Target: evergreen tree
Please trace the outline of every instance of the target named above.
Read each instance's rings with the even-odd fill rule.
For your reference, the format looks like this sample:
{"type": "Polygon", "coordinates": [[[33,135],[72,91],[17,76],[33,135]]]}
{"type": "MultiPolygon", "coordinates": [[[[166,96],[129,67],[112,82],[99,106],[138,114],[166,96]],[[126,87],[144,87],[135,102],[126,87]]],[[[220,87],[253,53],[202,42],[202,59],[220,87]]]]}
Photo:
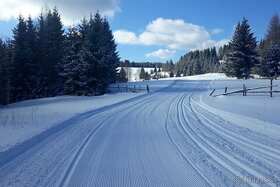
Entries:
{"type": "Polygon", "coordinates": [[[209,72],[212,73],[218,72],[219,67],[220,65],[216,49],[215,47],[211,49],[210,52],[210,56],[209,63],[210,61],[209,66],[209,72]]]}
{"type": "Polygon", "coordinates": [[[80,86],[80,93],[83,95],[94,95],[101,94],[97,85],[98,81],[96,76],[97,72],[96,61],[97,61],[95,57],[91,51],[91,43],[87,40],[85,40],[79,53],[78,53],[80,61],[79,67],[79,71],[80,71],[82,76],[81,77],[82,84],[80,86]]]}
{"type": "Polygon", "coordinates": [[[19,16],[18,24],[13,31],[13,40],[9,43],[5,43],[0,40],[0,74],[1,78],[0,83],[1,88],[0,95],[0,103],[13,102],[36,97],[56,96],[65,93],[79,95],[96,95],[104,93],[107,86],[111,83],[116,81],[117,77],[116,67],[120,63],[115,41],[107,19],[103,19],[98,12],[88,20],[84,19],[78,29],[73,27],[69,31],[65,38],[62,22],[58,11],[55,7],[54,9],[41,14],[39,18],[37,28],[34,24],[30,16],[26,22],[22,16],[19,16]]]}
{"type": "Polygon", "coordinates": [[[146,76],[144,68],[142,67],[140,71],[140,79],[142,79],[142,80],[146,78],[146,76]]]}
{"type": "Polygon", "coordinates": [[[267,32],[265,39],[265,44],[267,49],[268,49],[274,45],[275,44],[280,43],[280,22],[278,14],[274,14],[276,15],[273,15],[270,21],[267,32]]]}
{"type": "Polygon", "coordinates": [[[150,74],[147,72],[145,72],[145,80],[150,80],[151,78],[150,74]]]}
{"type": "Polygon", "coordinates": [[[9,82],[9,86],[10,90],[9,95],[10,102],[18,101],[30,98],[32,91],[32,74],[34,73],[32,69],[32,50],[29,43],[27,32],[27,25],[23,17],[19,16],[18,20],[18,24],[13,31],[12,50],[12,62],[10,72],[9,82]]]}
{"type": "Polygon", "coordinates": [[[170,77],[174,77],[174,74],[172,70],[169,75],[170,77]]]}
{"type": "Polygon", "coordinates": [[[225,69],[225,73],[229,76],[234,76],[238,78],[245,78],[245,79],[249,78],[251,72],[251,68],[258,64],[257,43],[256,38],[254,37],[250,27],[248,23],[248,20],[244,18],[242,22],[237,24],[236,29],[234,35],[232,39],[229,43],[229,46],[230,50],[228,54],[225,69]]]}
{"type": "Polygon", "coordinates": [[[3,104],[8,104],[8,62],[8,48],[6,43],[4,43],[0,38],[0,89],[0,105],[3,104]]]}
{"type": "Polygon", "coordinates": [[[87,59],[89,70],[90,68],[90,74],[88,74],[89,78],[86,84],[91,86],[91,90],[91,94],[96,95],[104,93],[106,88],[108,84],[116,80],[116,68],[119,63],[119,59],[118,54],[116,50],[116,45],[113,36],[112,32],[107,21],[102,18],[98,11],[95,15],[90,17],[87,28],[86,44],[87,52],[91,53],[91,59],[87,59]]]}
{"type": "Polygon", "coordinates": [[[39,21],[39,26],[40,26],[38,34],[39,37],[38,40],[41,47],[39,54],[40,54],[40,75],[38,83],[36,92],[39,97],[46,96],[51,96],[58,95],[60,92],[62,87],[62,82],[59,82],[59,72],[58,67],[61,62],[63,57],[64,37],[63,35],[64,31],[59,12],[55,7],[53,11],[49,10],[46,16],[41,14],[39,21]]]}
{"type": "Polygon", "coordinates": [[[172,60],[171,59],[169,66],[169,75],[170,77],[174,77],[174,68],[175,66],[172,60]]]}
{"type": "Polygon", "coordinates": [[[71,95],[81,94],[80,85],[82,85],[82,81],[81,79],[83,71],[82,71],[80,55],[79,55],[82,45],[82,39],[78,32],[77,28],[75,27],[71,27],[68,32],[66,36],[64,57],[63,58],[62,63],[60,66],[60,76],[61,76],[64,83],[64,86],[67,94],[73,94],[71,95]]]}
{"type": "Polygon", "coordinates": [[[27,38],[27,42],[29,47],[30,57],[30,73],[29,73],[31,92],[33,93],[30,93],[29,98],[36,98],[36,93],[34,93],[35,88],[36,90],[36,86],[38,79],[39,73],[39,66],[38,57],[39,53],[38,48],[39,47],[38,42],[38,35],[36,29],[36,28],[33,23],[33,21],[29,15],[27,22],[27,32],[26,30],[27,38]]]}
{"type": "Polygon", "coordinates": [[[275,44],[269,49],[265,58],[264,57],[264,62],[263,62],[261,67],[262,67],[263,76],[271,78],[271,79],[276,78],[280,75],[280,44],[275,44]]]}
{"type": "Polygon", "coordinates": [[[118,77],[118,82],[127,82],[128,81],[127,74],[124,68],[122,67],[120,70],[118,77]]]}
{"type": "Polygon", "coordinates": [[[265,58],[268,50],[274,45],[280,43],[280,20],[278,14],[274,14],[276,15],[273,15],[269,23],[268,27],[267,32],[264,39],[260,41],[258,50],[261,57],[261,62],[265,58]]]}
{"type": "Polygon", "coordinates": [[[105,65],[104,63],[105,69],[104,73],[105,85],[103,86],[107,87],[108,84],[116,81],[116,69],[118,66],[120,59],[117,50],[117,46],[113,35],[108,22],[105,18],[103,21],[103,27],[102,31],[103,35],[103,42],[102,40],[103,45],[102,46],[104,50],[104,54],[103,54],[106,59],[105,60],[105,65]]]}

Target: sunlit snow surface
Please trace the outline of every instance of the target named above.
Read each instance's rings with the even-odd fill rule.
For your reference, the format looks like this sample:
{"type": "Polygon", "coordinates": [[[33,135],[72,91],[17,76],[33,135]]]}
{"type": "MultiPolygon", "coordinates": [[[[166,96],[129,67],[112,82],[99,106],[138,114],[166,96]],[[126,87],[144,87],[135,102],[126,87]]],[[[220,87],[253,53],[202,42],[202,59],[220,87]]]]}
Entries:
{"type": "MultiPolygon", "coordinates": [[[[244,83],[248,87],[268,86],[270,80],[242,80],[230,79],[221,74],[208,74],[197,76],[120,84],[132,86],[144,86],[149,85],[151,92],[110,94],[97,97],[77,97],[67,96],[26,101],[9,105],[0,109],[0,143],[2,153],[0,153],[0,186],[231,186],[266,185],[279,186],[280,172],[280,123],[279,112],[280,94],[275,94],[271,99],[268,93],[258,94],[249,94],[245,97],[240,93],[234,95],[214,97],[209,96],[213,89],[217,89],[214,94],[223,93],[226,86],[229,92],[241,89],[244,83]]],[[[274,85],[280,84],[278,79],[274,85]]]]}

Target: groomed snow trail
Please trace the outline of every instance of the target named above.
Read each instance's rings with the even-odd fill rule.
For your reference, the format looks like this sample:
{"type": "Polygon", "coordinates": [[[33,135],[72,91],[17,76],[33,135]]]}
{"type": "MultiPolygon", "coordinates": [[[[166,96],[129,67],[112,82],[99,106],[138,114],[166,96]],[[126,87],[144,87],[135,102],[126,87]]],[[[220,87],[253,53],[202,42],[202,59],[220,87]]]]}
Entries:
{"type": "Polygon", "coordinates": [[[267,136],[250,130],[223,117],[212,111],[201,99],[201,95],[206,91],[211,81],[176,81],[168,87],[159,91],[124,102],[102,111],[89,113],[79,116],[74,123],[48,137],[0,168],[0,186],[71,186],[75,187],[92,186],[104,187],[111,186],[157,186],[279,186],[280,172],[280,146],[279,137],[267,136]]]}

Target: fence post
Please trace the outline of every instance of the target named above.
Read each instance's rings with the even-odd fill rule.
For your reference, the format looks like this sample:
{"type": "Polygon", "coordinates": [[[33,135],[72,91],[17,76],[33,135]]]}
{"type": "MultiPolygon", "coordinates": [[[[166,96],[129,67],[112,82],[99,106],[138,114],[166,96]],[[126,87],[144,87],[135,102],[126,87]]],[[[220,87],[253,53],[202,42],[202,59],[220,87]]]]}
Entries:
{"type": "Polygon", "coordinates": [[[225,87],[225,93],[227,93],[227,87],[225,87]]]}
{"type": "Polygon", "coordinates": [[[270,83],[270,97],[272,97],[272,86],[273,78],[271,78],[270,83]]]}
{"type": "Polygon", "coordinates": [[[128,92],[128,86],[126,84],[126,92],[128,92]]]}
{"type": "Polygon", "coordinates": [[[149,86],[147,84],[147,93],[149,93],[149,86]]]}
{"type": "Polygon", "coordinates": [[[134,92],[136,92],[136,86],[134,84],[134,92]]]}
{"type": "Polygon", "coordinates": [[[139,85],[139,89],[141,93],[141,85],[139,85]]]}
{"type": "Polygon", "coordinates": [[[209,96],[213,96],[211,95],[215,92],[215,88],[210,94],[209,96]]]}
{"type": "Polygon", "coordinates": [[[120,85],[118,83],[118,92],[120,92],[120,85]]]}
{"type": "Polygon", "coordinates": [[[243,96],[246,96],[246,87],[244,83],[243,86],[243,96]]]}

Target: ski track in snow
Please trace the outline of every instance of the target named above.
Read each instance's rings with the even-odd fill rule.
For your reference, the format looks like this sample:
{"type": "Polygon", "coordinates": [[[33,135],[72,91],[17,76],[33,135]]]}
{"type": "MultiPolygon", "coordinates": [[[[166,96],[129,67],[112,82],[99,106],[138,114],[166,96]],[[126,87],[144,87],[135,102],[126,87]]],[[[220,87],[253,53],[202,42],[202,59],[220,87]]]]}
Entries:
{"type": "Polygon", "coordinates": [[[97,112],[89,112],[76,118],[74,123],[51,135],[19,155],[13,155],[14,159],[0,168],[0,186],[81,186],[118,186],[122,187],[129,186],[259,186],[280,186],[280,146],[279,137],[271,136],[245,127],[246,120],[242,121],[242,125],[224,115],[220,115],[218,111],[205,104],[201,98],[209,86],[210,81],[182,81],[178,80],[166,88],[113,106],[97,112]],[[251,182],[248,179],[268,179],[274,180],[265,183],[251,182]],[[237,179],[245,179],[240,184],[237,179]]]}

